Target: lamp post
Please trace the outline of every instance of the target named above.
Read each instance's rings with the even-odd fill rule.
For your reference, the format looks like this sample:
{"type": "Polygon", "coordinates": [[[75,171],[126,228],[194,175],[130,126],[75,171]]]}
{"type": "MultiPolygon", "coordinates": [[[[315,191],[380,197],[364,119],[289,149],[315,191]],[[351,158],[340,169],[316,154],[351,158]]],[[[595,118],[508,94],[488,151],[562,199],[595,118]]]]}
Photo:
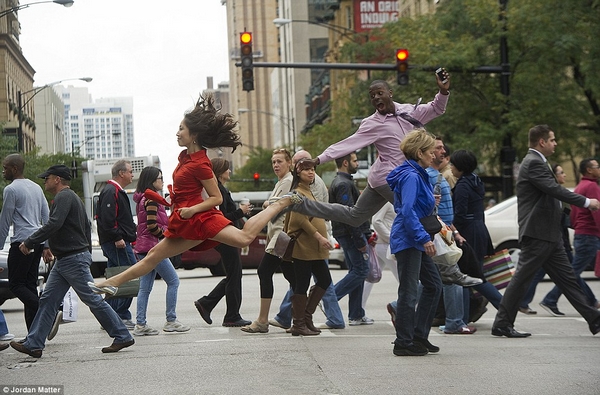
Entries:
{"type": "Polygon", "coordinates": [[[10,14],[29,7],[32,5],[46,3],[53,3],[61,5],[65,7],[70,7],[74,4],[74,0],[49,0],[47,1],[41,1],[18,5],[7,9],[1,12],[0,13],[0,18],[10,14]]]}
{"type": "Polygon", "coordinates": [[[47,88],[61,83],[65,81],[77,80],[81,80],[87,82],[91,82],[93,79],[90,77],[84,77],[82,78],[76,78],[68,79],[57,81],[44,85],[40,87],[36,87],[28,91],[24,92],[18,91],[18,129],[17,133],[18,147],[18,151],[21,152],[24,150],[23,133],[22,125],[23,119],[23,110],[28,103],[40,92],[47,88]],[[22,97],[26,94],[34,92],[23,104],[22,97]]]}
{"type": "Polygon", "coordinates": [[[245,108],[239,108],[237,113],[242,114],[252,112],[264,114],[274,117],[280,120],[283,124],[288,130],[288,142],[292,144],[292,147],[295,151],[296,147],[296,139],[294,125],[294,121],[293,116],[291,119],[278,114],[273,113],[261,110],[256,110],[245,108]]]}

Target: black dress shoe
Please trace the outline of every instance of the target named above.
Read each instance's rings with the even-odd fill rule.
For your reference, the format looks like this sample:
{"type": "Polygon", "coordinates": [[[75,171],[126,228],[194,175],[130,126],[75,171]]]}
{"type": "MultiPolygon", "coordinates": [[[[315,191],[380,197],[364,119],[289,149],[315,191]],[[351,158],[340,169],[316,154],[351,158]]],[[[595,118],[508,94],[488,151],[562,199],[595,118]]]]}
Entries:
{"type": "Polygon", "coordinates": [[[210,311],[205,308],[204,307],[201,303],[199,298],[199,300],[195,301],[194,304],[196,308],[205,322],[210,325],[212,324],[212,320],[210,316],[210,311]]]}
{"type": "Polygon", "coordinates": [[[521,332],[516,331],[514,328],[510,327],[493,327],[491,333],[495,336],[505,336],[509,338],[522,338],[531,336],[531,333],[521,332]]]}
{"type": "Polygon", "coordinates": [[[3,343],[5,344],[0,344],[0,351],[7,349],[9,347],[9,343],[3,343]]]}
{"type": "Polygon", "coordinates": [[[134,344],[135,343],[134,339],[125,342],[119,343],[112,342],[111,346],[102,348],[101,352],[106,353],[114,353],[119,351],[124,348],[128,347],[134,344]]]}
{"type": "Polygon", "coordinates": [[[589,325],[589,328],[593,335],[595,335],[598,333],[600,333],[600,319],[597,319],[595,322],[589,325]]]}
{"type": "Polygon", "coordinates": [[[222,326],[227,327],[241,327],[246,326],[252,324],[252,322],[241,318],[235,321],[224,321],[222,324],[222,326]]]}
{"type": "Polygon", "coordinates": [[[10,346],[14,349],[22,353],[27,354],[32,357],[35,358],[40,358],[42,355],[42,350],[31,350],[25,347],[22,343],[15,341],[10,341],[10,346]]]}

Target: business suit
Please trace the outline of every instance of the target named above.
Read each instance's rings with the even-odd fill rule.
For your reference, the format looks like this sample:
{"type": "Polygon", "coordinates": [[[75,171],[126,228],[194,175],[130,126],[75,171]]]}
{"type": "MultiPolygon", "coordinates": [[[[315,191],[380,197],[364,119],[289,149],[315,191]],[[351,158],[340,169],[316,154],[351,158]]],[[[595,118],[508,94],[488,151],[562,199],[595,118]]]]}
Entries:
{"type": "Polygon", "coordinates": [[[505,292],[498,309],[493,328],[512,328],[516,317],[521,300],[528,288],[536,272],[542,267],[564,294],[575,308],[588,322],[593,333],[600,323],[600,311],[590,307],[578,283],[568,259],[562,242],[561,223],[562,211],[560,201],[583,208],[587,201],[585,197],[569,191],[558,184],[546,160],[540,152],[530,149],[521,165],[516,185],[518,204],[519,238],[521,245],[521,252],[516,272],[505,292]]]}

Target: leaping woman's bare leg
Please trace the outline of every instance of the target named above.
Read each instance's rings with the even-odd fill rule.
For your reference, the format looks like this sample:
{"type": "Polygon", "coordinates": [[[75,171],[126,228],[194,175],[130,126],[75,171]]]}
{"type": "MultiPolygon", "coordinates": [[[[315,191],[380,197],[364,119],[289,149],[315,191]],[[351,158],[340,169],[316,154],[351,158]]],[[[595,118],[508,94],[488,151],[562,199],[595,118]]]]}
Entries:
{"type": "Polygon", "coordinates": [[[149,251],[147,255],[141,260],[133,265],[125,271],[104,281],[94,283],[98,287],[102,287],[113,286],[117,287],[126,282],[144,275],[153,270],[160,262],[166,258],[177,255],[199,244],[200,240],[188,240],[180,238],[165,238],[149,251]]]}
{"type": "Polygon", "coordinates": [[[234,247],[242,248],[247,246],[253,241],[272,218],[286,207],[298,202],[292,200],[295,199],[287,196],[271,204],[259,213],[251,217],[245,224],[241,230],[233,226],[228,226],[222,230],[214,237],[211,239],[234,247]]]}

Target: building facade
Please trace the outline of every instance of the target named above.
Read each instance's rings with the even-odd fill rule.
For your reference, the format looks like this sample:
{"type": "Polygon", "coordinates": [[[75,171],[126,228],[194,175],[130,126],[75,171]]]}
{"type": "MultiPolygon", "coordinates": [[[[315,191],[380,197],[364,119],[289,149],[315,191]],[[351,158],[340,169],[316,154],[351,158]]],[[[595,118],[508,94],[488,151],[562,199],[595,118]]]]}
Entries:
{"type": "Polygon", "coordinates": [[[35,144],[40,150],[40,154],[48,154],[52,155],[60,153],[67,152],[65,148],[66,135],[65,132],[65,115],[64,104],[61,98],[54,89],[49,88],[41,91],[34,97],[35,121],[36,130],[35,131],[35,144]]]}

